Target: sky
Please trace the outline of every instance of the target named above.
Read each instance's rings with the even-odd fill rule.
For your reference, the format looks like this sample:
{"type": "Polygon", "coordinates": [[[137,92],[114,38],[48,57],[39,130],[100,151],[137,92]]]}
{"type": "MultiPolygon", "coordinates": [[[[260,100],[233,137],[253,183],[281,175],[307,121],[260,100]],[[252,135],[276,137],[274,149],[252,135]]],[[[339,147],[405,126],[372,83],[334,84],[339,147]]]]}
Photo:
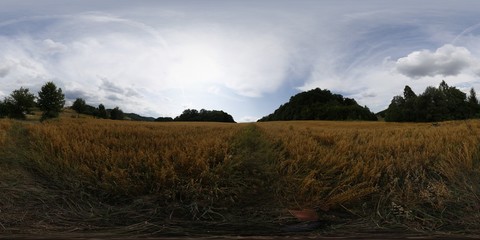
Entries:
{"type": "Polygon", "coordinates": [[[412,1],[372,0],[194,0],[173,1],[163,0],[0,0],[0,99],[6,97],[15,89],[25,87],[35,94],[45,82],[51,81],[62,88],[69,106],[77,98],[84,98],[88,105],[98,106],[101,102],[108,108],[120,107],[124,112],[132,112],[151,117],[176,117],[186,109],[222,110],[232,115],[237,122],[254,121],[271,113],[295,94],[319,87],[349,97],[377,112],[387,108],[393,96],[402,94],[405,85],[409,85],[418,95],[428,86],[437,86],[443,80],[467,93],[472,86],[480,92],[480,1],[472,0],[445,1],[439,0],[412,1]]]}

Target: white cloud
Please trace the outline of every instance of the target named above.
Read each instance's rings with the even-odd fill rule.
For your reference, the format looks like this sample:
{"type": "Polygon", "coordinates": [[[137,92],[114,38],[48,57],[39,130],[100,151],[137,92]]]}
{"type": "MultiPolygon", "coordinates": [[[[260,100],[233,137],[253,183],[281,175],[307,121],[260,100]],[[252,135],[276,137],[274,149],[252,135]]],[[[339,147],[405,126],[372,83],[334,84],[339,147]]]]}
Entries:
{"type": "Polygon", "coordinates": [[[221,89],[217,86],[210,86],[209,88],[208,86],[207,92],[215,95],[219,95],[221,93],[221,89]]]}
{"type": "Polygon", "coordinates": [[[259,117],[249,116],[245,116],[240,119],[238,120],[235,119],[236,121],[241,122],[255,122],[260,119],[259,117]]]}
{"type": "Polygon", "coordinates": [[[108,0],[98,3],[94,1],[76,1],[53,8],[47,8],[43,1],[23,5],[12,0],[10,4],[1,3],[0,18],[0,79],[3,93],[7,93],[20,86],[32,87],[52,79],[59,82],[70,97],[86,97],[93,106],[102,103],[109,107],[120,105],[123,111],[174,116],[182,111],[184,106],[202,108],[231,109],[231,114],[242,121],[255,120],[254,116],[273,111],[272,105],[280,105],[296,87],[304,91],[317,87],[326,88],[349,97],[354,97],[361,104],[380,110],[407,84],[417,91],[423,91],[424,85],[437,85],[438,76],[445,76],[446,80],[455,83],[454,76],[466,84],[471,82],[475,73],[480,75],[477,25],[463,26],[477,21],[475,4],[441,2],[433,6],[430,2],[415,3],[415,8],[403,3],[384,4],[373,1],[339,3],[335,1],[320,2],[312,1],[263,1],[259,3],[221,3],[217,1],[178,3],[171,1],[154,1],[138,5],[108,0]],[[415,51],[441,45],[453,40],[459,47],[446,45],[434,51],[415,51]],[[259,104],[259,102],[275,102],[275,104],[259,104]],[[412,83],[411,78],[423,78],[412,83]],[[17,12],[8,12],[15,6],[17,12]],[[384,60],[389,57],[398,61],[384,60]]]}
{"type": "Polygon", "coordinates": [[[468,49],[464,47],[459,47],[447,44],[437,49],[434,53],[428,50],[416,51],[412,52],[408,56],[398,59],[396,63],[396,69],[403,75],[416,79],[427,76],[431,76],[431,77],[440,75],[445,77],[448,76],[456,76],[465,70],[476,65],[477,60],[472,55],[468,49]]]}
{"type": "Polygon", "coordinates": [[[0,64],[0,78],[6,77],[9,73],[12,70],[13,66],[12,62],[5,59],[6,60],[1,61],[0,64]]]}
{"type": "Polygon", "coordinates": [[[114,83],[105,78],[100,78],[102,79],[102,83],[99,88],[102,90],[109,92],[118,93],[118,94],[122,94],[125,92],[122,88],[118,86],[114,83]]]}
{"type": "Polygon", "coordinates": [[[289,56],[288,50],[290,46],[283,44],[281,39],[274,35],[257,32],[246,32],[234,31],[222,27],[218,27],[212,30],[205,26],[196,26],[193,28],[169,33],[165,38],[169,44],[169,51],[172,61],[166,65],[166,78],[167,82],[183,83],[188,86],[211,85],[218,85],[226,87],[241,95],[251,97],[259,97],[266,93],[272,92],[278,89],[284,81],[288,72],[289,56]]]}
{"type": "Polygon", "coordinates": [[[59,42],[56,42],[51,39],[46,39],[42,42],[46,53],[48,54],[52,54],[64,52],[67,48],[65,45],[59,42]]]}

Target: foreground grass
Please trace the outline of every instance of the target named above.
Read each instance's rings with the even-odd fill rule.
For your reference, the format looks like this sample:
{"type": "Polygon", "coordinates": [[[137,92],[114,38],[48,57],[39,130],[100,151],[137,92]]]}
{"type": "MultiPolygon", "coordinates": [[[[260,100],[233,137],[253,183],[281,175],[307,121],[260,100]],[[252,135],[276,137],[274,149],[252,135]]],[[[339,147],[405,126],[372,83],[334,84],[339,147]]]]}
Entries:
{"type": "Polygon", "coordinates": [[[285,184],[291,187],[285,189],[284,196],[289,196],[301,206],[315,207],[325,214],[342,208],[364,220],[374,222],[381,226],[400,226],[404,228],[431,231],[443,230],[447,231],[456,230],[470,232],[477,232],[480,225],[480,157],[479,153],[480,139],[480,121],[458,121],[441,123],[439,127],[428,124],[407,124],[358,122],[348,123],[320,122],[271,123],[259,125],[271,141],[277,141],[285,159],[280,165],[285,184]]]}
{"type": "MultiPolygon", "coordinates": [[[[410,124],[347,122],[281,122],[250,124],[186,123],[144,123],[81,119],[63,119],[40,124],[29,124],[0,121],[0,141],[4,157],[0,166],[5,169],[0,178],[9,179],[21,178],[35,187],[3,197],[12,204],[23,196],[23,200],[44,207],[45,211],[32,214],[31,221],[49,222],[49,229],[84,230],[114,229],[119,233],[154,234],[183,234],[187,232],[203,233],[207,231],[222,233],[231,231],[255,234],[263,233],[280,234],[285,225],[294,221],[286,209],[314,209],[319,213],[320,231],[385,228],[424,231],[475,233],[480,226],[480,212],[479,121],[463,121],[442,123],[438,127],[427,124],[410,124]],[[10,176],[6,172],[17,172],[10,176]]],[[[21,225],[1,222],[7,231],[21,225]]],[[[7,190],[23,189],[18,185],[10,185],[7,190]]]]}

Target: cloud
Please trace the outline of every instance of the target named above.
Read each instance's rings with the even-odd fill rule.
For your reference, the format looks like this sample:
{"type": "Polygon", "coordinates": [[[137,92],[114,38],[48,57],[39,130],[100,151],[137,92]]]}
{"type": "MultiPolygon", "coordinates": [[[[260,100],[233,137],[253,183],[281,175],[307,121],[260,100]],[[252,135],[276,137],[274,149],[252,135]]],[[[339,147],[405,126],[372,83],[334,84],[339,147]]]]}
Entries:
{"type": "Polygon", "coordinates": [[[289,69],[289,51],[292,46],[288,45],[278,36],[274,34],[241,29],[231,29],[224,26],[217,26],[213,30],[208,26],[193,26],[179,31],[172,31],[165,37],[169,45],[171,60],[163,66],[166,74],[163,80],[169,83],[176,83],[177,87],[181,83],[190,86],[211,85],[228,88],[240,96],[255,97],[260,97],[267,93],[277,90],[286,80],[289,69]]]}
{"type": "Polygon", "coordinates": [[[3,78],[7,76],[11,70],[12,66],[10,63],[5,61],[6,62],[0,63],[0,78],[3,78]]]}
{"type": "Polygon", "coordinates": [[[377,94],[373,92],[366,92],[362,94],[362,97],[365,98],[373,98],[377,97],[377,94]]]}
{"type": "Polygon", "coordinates": [[[124,100],[116,95],[112,94],[110,96],[109,94],[106,98],[114,102],[122,102],[120,101],[124,100]]]}
{"type": "Polygon", "coordinates": [[[102,78],[102,83],[99,88],[101,90],[108,91],[106,92],[111,92],[115,93],[124,94],[125,90],[118,86],[114,83],[108,80],[109,79],[102,78]]]}
{"type": "Polygon", "coordinates": [[[259,117],[249,116],[245,116],[243,117],[242,117],[238,120],[235,121],[244,122],[255,122],[260,119],[259,117]]]}
{"type": "Polygon", "coordinates": [[[45,52],[48,54],[52,54],[59,53],[63,52],[67,50],[67,47],[63,44],[59,42],[56,42],[51,39],[45,39],[43,42],[42,41],[45,52]]]}
{"type": "Polygon", "coordinates": [[[4,78],[8,80],[9,83],[30,83],[27,85],[35,85],[45,80],[51,80],[53,77],[46,67],[45,63],[41,57],[36,57],[38,48],[36,48],[36,42],[31,38],[27,36],[18,36],[14,38],[8,38],[0,35],[0,50],[1,54],[0,59],[0,78],[4,78]]]}
{"type": "Polygon", "coordinates": [[[178,3],[174,1],[146,1],[142,5],[110,0],[100,2],[75,0],[52,8],[46,8],[48,0],[26,4],[11,0],[3,0],[0,5],[0,32],[0,71],[1,91],[7,93],[21,85],[32,88],[52,79],[58,79],[68,98],[90,97],[88,103],[95,105],[102,103],[107,106],[119,105],[125,111],[175,116],[181,113],[183,106],[211,109],[231,109],[230,113],[236,118],[248,121],[256,118],[243,116],[262,116],[272,111],[298,89],[305,90],[320,87],[354,98],[360,103],[381,111],[406,83],[421,92],[426,84],[438,85],[438,75],[446,76],[446,80],[453,82],[453,75],[468,84],[476,74],[480,75],[477,59],[480,55],[477,26],[478,5],[470,2],[440,3],[433,5],[428,1],[414,4],[394,3],[385,4],[374,1],[339,3],[335,1],[318,2],[314,1],[263,1],[259,3],[226,3],[213,1],[178,3]],[[449,42],[457,45],[446,45],[436,50],[419,50],[443,45],[449,42]],[[423,78],[413,84],[410,78],[423,78]]]}
{"type": "Polygon", "coordinates": [[[476,65],[477,60],[472,55],[468,49],[464,47],[460,47],[447,44],[437,49],[434,53],[428,50],[415,51],[402,58],[398,59],[396,63],[396,70],[400,73],[411,78],[417,79],[428,76],[432,77],[440,75],[445,77],[448,76],[456,76],[466,69],[476,65]]]}
{"type": "Polygon", "coordinates": [[[65,97],[68,99],[75,99],[80,98],[84,99],[84,100],[89,98],[88,94],[85,91],[78,89],[74,90],[66,90],[65,93],[65,97]]]}
{"type": "MultiPolygon", "coordinates": [[[[102,83],[99,87],[99,89],[104,91],[107,92],[122,95],[128,97],[139,97],[141,96],[137,91],[132,88],[128,87],[122,87],[109,80],[105,78],[101,78],[102,82],[102,83]]],[[[114,98],[108,97],[107,98],[111,100],[115,100],[114,98]]]]}

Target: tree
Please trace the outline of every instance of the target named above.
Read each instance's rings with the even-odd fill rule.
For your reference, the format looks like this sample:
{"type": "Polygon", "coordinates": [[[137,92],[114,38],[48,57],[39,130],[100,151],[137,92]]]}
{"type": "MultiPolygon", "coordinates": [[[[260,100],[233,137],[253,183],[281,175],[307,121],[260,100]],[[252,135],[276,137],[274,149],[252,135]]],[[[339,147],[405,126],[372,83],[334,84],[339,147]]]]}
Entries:
{"type": "Polygon", "coordinates": [[[58,117],[60,112],[64,106],[65,102],[64,95],[61,88],[57,89],[56,85],[52,82],[48,82],[42,86],[41,90],[38,94],[39,96],[38,100],[38,104],[39,108],[43,111],[41,119],[42,121],[46,119],[58,117]]]}
{"type": "Polygon", "coordinates": [[[35,105],[35,96],[31,93],[30,93],[28,88],[21,88],[13,91],[9,97],[5,99],[4,103],[9,117],[19,119],[24,119],[26,118],[25,114],[31,112],[31,110],[35,105]]]}
{"type": "Polygon", "coordinates": [[[418,96],[413,92],[409,86],[405,86],[403,97],[399,96],[394,97],[386,112],[385,121],[396,121],[401,122],[405,121],[414,122],[418,122],[439,121],[465,119],[469,117],[475,116],[475,112],[480,112],[480,107],[477,100],[475,91],[471,89],[469,99],[466,98],[466,94],[455,87],[451,87],[443,80],[437,88],[428,86],[422,94],[418,96]]]}
{"type": "Polygon", "coordinates": [[[4,117],[8,116],[8,108],[6,102],[7,101],[1,101],[0,104],[0,118],[6,118],[4,117]]]}
{"type": "Polygon", "coordinates": [[[396,121],[400,122],[405,121],[404,118],[404,113],[405,99],[401,96],[394,96],[388,108],[385,112],[385,121],[396,121]]]}
{"type": "Polygon", "coordinates": [[[291,97],[289,101],[281,106],[272,113],[260,119],[260,121],[311,120],[372,120],[376,121],[377,117],[368,108],[360,106],[354,99],[344,97],[339,94],[335,94],[326,89],[317,88],[297,94],[291,97]]]}
{"type": "Polygon", "coordinates": [[[406,101],[407,101],[411,99],[415,99],[417,96],[413,90],[407,85],[406,85],[404,89],[404,97],[406,101]]]}
{"type": "Polygon", "coordinates": [[[198,110],[194,109],[185,109],[182,113],[182,114],[178,116],[173,120],[178,121],[200,121],[199,114],[198,110]]]}
{"type": "Polygon", "coordinates": [[[78,114],[82,114],[86,112],[87,108],[87,105],[84,99],[81,98],[77,98],[74,102],[71,108],[77,112],[78,114]]]}
{"type": "Polygon", "coordinates": [[[115,108],[111,110],[110,114],[110,118],[113,120],[123,120],[124,118],[124,114],[122,110],[120,109],[118,108],[120,107],[115,107],[115,108]]]}
{"type": "Polygon", "coordinates": [[[480,104],[476,96],[476,93],[473,87],[470,89],[470,93],[467,99],[469,110],[469,116],[472,117],[476,117],[480,116],[480,104]]]}
{"type": "Polygon", "coordinates": [[[156,122],[169,122],[173,121],[173,118],[169,117],[159,117],[154,120],[156,122]]]}
{"type": "Polygon", "coordinates": [[[411,122],[416,121],[417,115],[417,106],[416,108],[417,100],[417,96],[413,90],[407,85],[404,89],[404,96],[405,102],[403,108],[403,120],[411,122]]]}
{"type": "Polygon", "coordinates": [[[104,105],[103,104],[99,104],[98,109],[98,117],[103,119],[107,119],[108,117],[108,115],[104,105]]]}
{"type": "Polygon", "coordinates": [[[210,110],[202,109],[198,111],[194,109],[185,109],[181,115],[176,117],[173,121],[193,121],[214,122],[235,122],[232,116],[227,113],[223,111],[215,110],[210,110]]]}
{"type": "Polygon", "coordinates": [[[478,100],[476,96],[476,93],[473,87],[470,90],[470,95],[468,97],[467,101],[472,104],[479,104],[478,100]]]}

